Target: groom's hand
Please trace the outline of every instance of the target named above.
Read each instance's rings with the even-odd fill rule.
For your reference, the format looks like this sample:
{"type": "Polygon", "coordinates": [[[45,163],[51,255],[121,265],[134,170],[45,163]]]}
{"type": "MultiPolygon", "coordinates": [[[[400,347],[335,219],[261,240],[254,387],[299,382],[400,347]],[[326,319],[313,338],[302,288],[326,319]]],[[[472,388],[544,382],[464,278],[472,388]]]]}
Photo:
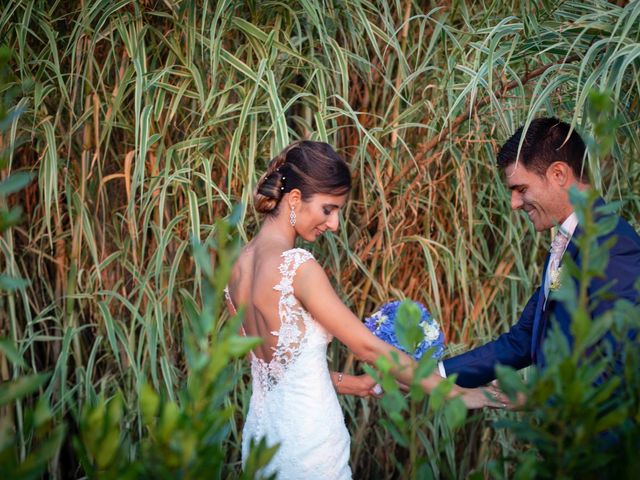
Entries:
{"type": "Polygon", "coordinates": [[[517,392],[515,400],[509,400],[505,393],[500,389],[499,381],[496,379],[491,382],[489,386],[496,391],[501,393],[505,397],[507,397],[506,407],[510,410],[520,410],[524,408],[527,402],[527,396],[522,392],[517,392]]]}

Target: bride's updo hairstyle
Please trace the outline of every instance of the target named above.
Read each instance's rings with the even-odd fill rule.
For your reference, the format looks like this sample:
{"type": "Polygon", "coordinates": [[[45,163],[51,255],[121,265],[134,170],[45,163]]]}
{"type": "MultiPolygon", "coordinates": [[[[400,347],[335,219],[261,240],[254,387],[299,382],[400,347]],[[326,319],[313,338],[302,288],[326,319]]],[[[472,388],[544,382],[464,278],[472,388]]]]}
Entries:
{"type": "Polygon", "coordinates": [[[276,214],[280,201],[284,195],[294,189],[300,189],[302,200],[307,201],[315,194],[343,195],[349,192],[351,188],[351,175],[347,164],[333,149],[328,143],[314,141],[302,140],[293,143],[288,146],[278,155],[269,162],[267,169],[258,182],[254,194],[254,206],[258,212],[268,214],[276,214]]]}

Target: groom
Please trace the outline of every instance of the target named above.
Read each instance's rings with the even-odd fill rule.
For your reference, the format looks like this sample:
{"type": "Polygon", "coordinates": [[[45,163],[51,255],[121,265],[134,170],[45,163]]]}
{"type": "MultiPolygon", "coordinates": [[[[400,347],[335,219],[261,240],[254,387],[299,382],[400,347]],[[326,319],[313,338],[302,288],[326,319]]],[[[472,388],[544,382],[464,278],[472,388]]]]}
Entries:
{"type": "MultiPolygon", "coordinates": [[[[495,379],[495,365],[501,364],[520,369],[532,364],[543,367],[545,363],[542,346],[551,322],[557,322],[571,343],[571,315],[559,301],[548,300],[550,287],[557,275],[563,258],[570,256],[579,266],[581,261],[580,251],[570,238],[580,235],[581,229],[568,197],[568,189],[572,186],[582,189],[589,188],[583,166],[585,146],[579,135],[573,130],[569,136],[570,126],[554,118],[541,118],[531,121],[518,157],[518,149],[523,133],[522,127],[504,144],[497,156],[497,165],[504,171],[507,185],[511,192],[511,209],[523,209],[538,232],[548,230],[556,225],[560,227],[546,261],[541,284],[528,301],[517,323],[508,331],[495,340],[468,352],[441,362],[439,366],[442,376],[458,373],[457,384],[466,387],[477,387],[495,379]]],[[[634,285],[640,276],[640,237],[624,219],[617,217],[616,228],[598,242],[614,236],[615,240],[605,272],[605,278],[594,278],[589,286],[589,295],[606,285],[614,298],[601,302],[592,313],[594,318],[611,308],[616,299],[624,298],[638,305],[640,298],[634,285]]]]}

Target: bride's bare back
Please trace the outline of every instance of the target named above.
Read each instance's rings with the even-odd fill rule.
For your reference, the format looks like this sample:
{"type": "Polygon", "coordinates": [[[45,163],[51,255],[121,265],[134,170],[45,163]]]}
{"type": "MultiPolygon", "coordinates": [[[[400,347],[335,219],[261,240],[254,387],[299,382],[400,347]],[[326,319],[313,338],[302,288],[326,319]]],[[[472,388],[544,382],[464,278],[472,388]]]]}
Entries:
{"type": "Polygon", "coordinates": [[[279,268],[283,261],[282,254],[286,249],[280,244],[269,239],[260,239],[256,238],[244,247],[232,270],[231,276],[228,286],[229,295],[233,307],[243,306],[245,310],[243,322],[243,327],[245,335],[263,338],[263,343],[254,349],[254,354],[266,363],[270,362],[278,342],[278,336],[274,333],[280,331],[281,323],[279,310],[280,292],[274,289],[280,282],[282,278],[279,268]]]}

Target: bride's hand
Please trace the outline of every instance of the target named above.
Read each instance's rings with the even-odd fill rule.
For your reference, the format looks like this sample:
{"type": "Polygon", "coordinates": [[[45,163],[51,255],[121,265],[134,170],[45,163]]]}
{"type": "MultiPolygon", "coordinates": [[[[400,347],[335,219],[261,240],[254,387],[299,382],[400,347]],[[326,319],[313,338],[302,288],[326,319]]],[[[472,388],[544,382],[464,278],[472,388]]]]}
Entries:
{"type": "Polygon", "coordinates": [[[370,375],[366,374],[362,374],[355,377],[360,383],[360,391],[355,395],[362,397],[374,396],[379,398],[382,395],[377,393],[374,388],[377,383],[370,375]]]}
{"type": "Polygon", "coordinates": [[[344,395],[352,395],[362,397],[374,396],[379,397],[374,390],[376,382],[372,377],[367,374],[357,375],[352,375],[333,372],[332,375],[332,380],[337,392],[344,395]]]}
{"type": "Polygon", "coordinates": [[[462,388],[461,397],[460,397],[467,407],[469,409],[477,409],[486,407],[497,408],[506,408],[511,405],[508,397],[499,389],[492,385],[488,385],[490,386],[472,389],[462,388]]]}

